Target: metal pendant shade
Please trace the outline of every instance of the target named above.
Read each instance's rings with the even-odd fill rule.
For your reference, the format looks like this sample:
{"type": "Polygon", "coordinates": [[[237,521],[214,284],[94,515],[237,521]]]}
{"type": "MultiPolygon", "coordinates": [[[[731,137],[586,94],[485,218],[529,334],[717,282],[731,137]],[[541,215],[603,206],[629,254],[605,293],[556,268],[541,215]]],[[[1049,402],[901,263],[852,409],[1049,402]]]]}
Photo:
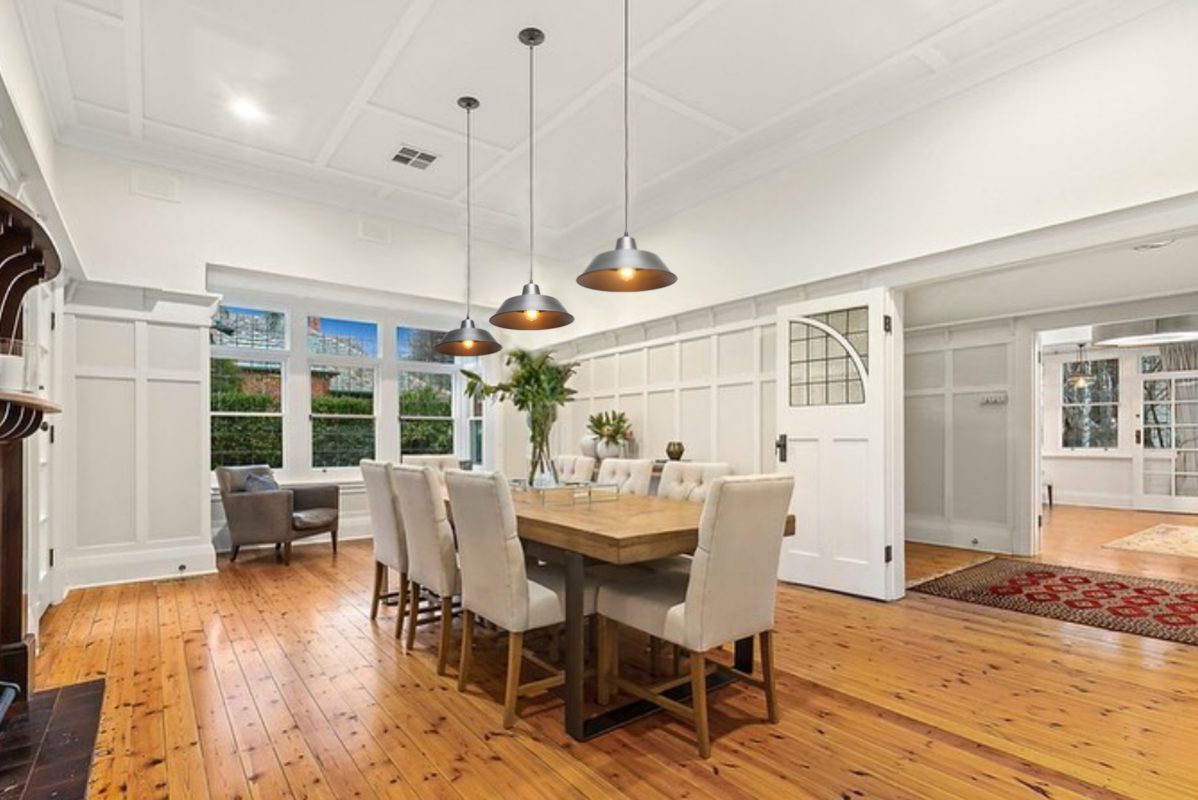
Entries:
{"type": "Polygon", "coordinates": [[[624,133],[624,234],[617,239],[615,249],[598,254],[582,274],[577,277],[577,283],[589,289],[613,292],[635,292],[652,290],[671,286],[678,278],[655,253],[638,249],[635,239],[629,233],[630,182],[629,71],[629,2],[625,0],[624,7],[623,121],[624,133]]]}
{"type": "Polygon", "coordinates": [[[521,44],[529,47],[529,277],[520,294],[507,298],[490,318],[490,322],[497,327],[520,330],[545,330],[562,327],[572,323],[575,319],[556,298],[542,293],[534,277],[535,250],[534,197],[534,49],[545,41],[545,34],[538,28],[527,28],[520,31],[518,37],[521,44]]]}
{"type": "Polygon", "coordinates": [[[466,237],[466,314],[459,327],[446,333],[437,344],[435,349],[442,354],[460,357],[466,357],[488,355],[500,351],[502,347],[487,330],[477,327],[470,315],[470,305],[472,238],[471,157],[471,113],[480,106],[479,101],[472,97],[460,97],[457,102],[466,113],[466,208],[467,214],[466,237]]]}

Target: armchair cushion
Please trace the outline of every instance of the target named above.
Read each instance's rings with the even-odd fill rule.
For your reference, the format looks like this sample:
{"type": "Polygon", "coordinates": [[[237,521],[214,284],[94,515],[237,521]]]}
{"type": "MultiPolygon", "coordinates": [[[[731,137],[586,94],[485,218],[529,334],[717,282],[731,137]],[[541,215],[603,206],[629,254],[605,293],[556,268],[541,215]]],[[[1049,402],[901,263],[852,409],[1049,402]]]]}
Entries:
{"type": "Polygon", "coordinates": [[[338,510],[334,508],[312,508],[314,509],[298,510],[292,514],[292,527],[297,531],[304,531],[330,528],[337,522],[338,510]]]}
{"type": "Polygon", "coordinates": [[[270,475],[248,474],[245,480],[245,492],[254,492],[271,491],[278,490],[280,487],[276,480],[270,475]]]}

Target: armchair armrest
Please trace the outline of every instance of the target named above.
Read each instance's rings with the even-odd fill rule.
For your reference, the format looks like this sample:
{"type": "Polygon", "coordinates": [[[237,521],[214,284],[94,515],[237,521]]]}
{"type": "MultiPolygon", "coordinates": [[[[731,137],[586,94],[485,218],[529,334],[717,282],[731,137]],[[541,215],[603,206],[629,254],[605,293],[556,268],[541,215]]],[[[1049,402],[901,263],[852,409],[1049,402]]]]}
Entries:
{"type": "Polygon", "coordinates": [[[245,544],[276,543],[288,541],[291,537],[292,515],[294,508],[294,498],[291,490],[280,489],[262,492],[242,492],[227,494],[222,497],[232,545],[239,546],[245,544]]]}
{"type": "Polygon", "coordinates": [[[326,508],[339,509],[339,487],[335,485],[316,485],[314,486],[298,486],[291,489],[294,494],[294,509],[298,511],[316,508],[326,508]]]}

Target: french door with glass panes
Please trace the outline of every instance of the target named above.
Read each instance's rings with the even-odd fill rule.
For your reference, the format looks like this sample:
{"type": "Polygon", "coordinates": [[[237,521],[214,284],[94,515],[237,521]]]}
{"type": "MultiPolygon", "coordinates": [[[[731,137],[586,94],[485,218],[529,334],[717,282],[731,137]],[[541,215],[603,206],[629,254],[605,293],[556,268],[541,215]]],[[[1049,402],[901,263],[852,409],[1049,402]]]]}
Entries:
{"type": "MultiPolygon", "coordinates": [[[[1141,372],[1138,382],[1134,460],[1135,505],[1137,509],[1198,514],[1198,371],[1174,372],[1141,372]]],[[[1155,359],[1143,359],[1142,364],[1156,366],[1160,364],[1155,359]]]]}

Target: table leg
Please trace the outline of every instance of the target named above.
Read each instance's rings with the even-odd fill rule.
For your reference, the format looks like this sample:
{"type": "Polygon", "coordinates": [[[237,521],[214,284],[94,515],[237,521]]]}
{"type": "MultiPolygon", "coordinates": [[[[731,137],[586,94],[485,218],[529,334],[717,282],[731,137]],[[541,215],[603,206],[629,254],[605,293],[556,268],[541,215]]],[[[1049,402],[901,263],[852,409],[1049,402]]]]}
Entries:
{"type": "Polygon", "coordinates": [[[737,670],[752,675],[754,666],[754,637],[747,637],[736,641],[735,646],[734,665],[737,670]]]}
{"type": "Polygon", "coordinates": [[[566,732],[579,742],[585,739],[583,698],[584,690],[584,664],[585,644],[583,594],[584,586],[584,559],[580,553],[565,552],[566,627],[565,704],[566,732]]]}

